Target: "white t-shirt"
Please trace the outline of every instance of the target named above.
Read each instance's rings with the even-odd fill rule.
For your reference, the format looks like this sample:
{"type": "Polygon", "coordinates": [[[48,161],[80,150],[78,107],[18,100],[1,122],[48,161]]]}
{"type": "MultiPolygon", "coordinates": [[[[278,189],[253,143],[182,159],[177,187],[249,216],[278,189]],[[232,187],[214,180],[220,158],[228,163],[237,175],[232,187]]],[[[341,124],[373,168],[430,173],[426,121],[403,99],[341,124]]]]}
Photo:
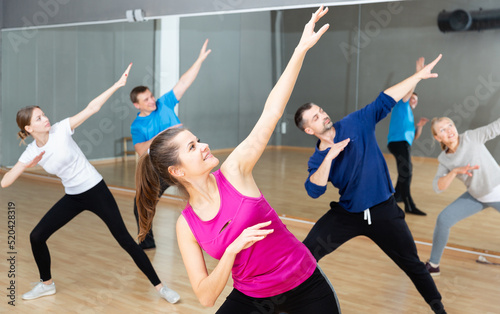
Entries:
{"type": "Polygon", "coordinates": [[[488,194],[484,196],[477,198],[477,200],[483,203],[489,203],[500,202],[500,185],[498,185],[488,194]]]}
{"type": "Polygon", "coordinates": [[[24,152],[18,160],[26,165],[31,162],[36,156],[45,150],[45,153],[39,163],[48,173],[53,174],[60,178],[67,194],[73,195],[82,193],[89,190],[102,180],[102,176],[97,171],[88,161],[81,150],[71,136],[75,132],[70,128],[69,117],[53,125],[50,130],[48,142],[42,147],[38,147],[35,140],[29,144],[24,152]]]}

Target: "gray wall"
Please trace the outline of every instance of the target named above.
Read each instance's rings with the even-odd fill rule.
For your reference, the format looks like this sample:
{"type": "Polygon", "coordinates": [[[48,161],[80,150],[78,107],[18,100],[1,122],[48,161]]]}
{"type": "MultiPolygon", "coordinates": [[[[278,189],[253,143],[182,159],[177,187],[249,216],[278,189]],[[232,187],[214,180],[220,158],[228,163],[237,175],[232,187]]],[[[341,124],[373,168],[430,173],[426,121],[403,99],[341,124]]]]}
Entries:
{"type": "Polygon", "coordinates": [[[209,38],[209,45],[212,51],[205,62],[196,81],[182,98],[179,108],[179,116],[184,125],[190,129],[203,140],[207,139],[213,149],[234,147],[246,137],[262,112],[267,95],[273,86],[272,77],[271,16],[270,12],[234,14],[222,17],[218,16],[211,16],[181,19],[180,65],[182,73],[189,68],[198,55],[200,49],[192,50],[193,43],[202,43],[205,38],[209,38]]]}
{"type": "MultiPolygon", "coordinates": [[[[253,10],[267,10],[273,8],[315,6],[319,3],[323,2],[333,5],[340,3],[359,2],[359,0],[332,0],[326,1],[304,0],[254,0],[250,1],[238,0],[215,0],[211,1],[201,0],[191,0],[187,1],[171,0],[84,0],[4,0],[4,28],[11,28],[28,27],[33,25],[38,26],[95,21],[104,21],[120,19],[125,19],[126,10],[143,9],[146,17],[155,17],[169,15],[215,14],[222,12],[233,12],[253,10]]],[[[368,0],[372,2],[378,0],[368,0]]]]}
{"type": "MultiPolygon", "coordinates": [[[[120,23],[100,25],[78,26],[36,30],[36,36],[17,46],[4,39],[2,48],[2,113],[1,117],[2,141],[1,145],[2,157],[0,165],[13,165],[24,149],[16,135],[19,130],[15,120],[16,113],[20,108],[31,105],[39,105],[53,123],[78,113],[94,98],[112,85],[121,75],[130,62],[134,63],[126,86],[115,93],[99,112],[77,129],[73,137],[88,158],[95,159],[114,157],[122,154],[122,138],[130,135],[130,125],[136,115],[137,111],[130,102],[128,95],[132,86],[152,83],[154,65],[153,54],[154,21],[145,23],[120,23]]],[[[23,35],[21,31],[9,31],[2,33],[5,39],[23,35]]]]}
{"type": "MultiPolygon", "coordinates": [[[[435,69],[440,78],[420,82],[416,90],[419,96],[419,104],[414,113],[417,121],[421,116],[429,117],[448,116],[454,120],[459,132],[485,125],[500,117],[500,43],[500,29],[479,32],[441,33],[437,26],[437,14],[444,9],[449,11],[459,8],[471,10],[500,8],[498,1],[440,1],[426,0],[400,3],[398,7],[392,11],[397,13],[388,14],[390,4],[376,4],[335,8],[327,18],[332,27],[318,45],[309,52],[294,93],[287,110],[287,120],[292,121],[296,108],[308,101],[316,102],[331,114],[333,120],[337,120],[372,101],[382,90],[400,81],[414,73],[417,57],[424,56],[429,62],[442,52],[443,58],[435,69]],[[383,24],[373,16],[382,16],[386,17],[383,24]],[[356,76],[359,79],[356,104],[356,76]],[[360,45],[357,40],[358,29],[361,31],[360,45]],[[353,53],[345,53],[346,47],[352,49],[353,53]],[[361,20],[357,19],[360,8],[361,20]]],[[[307,19],[310,13],[305,10],[290,10],[285,13],[287,44],[285,50],[290,54],[300,35],[298,21],[307,19]]],[[[434,145],[428,124],[420,139],[414,143],[413,154],[420,156],[437,156],[440,151],[439,145],[434,145]]],[[[301,133],[294,127],[289,127],[290,132],[283,136],[283,144],[294,146],[312,146],[315,140],[301,133]]],[[[382,150],[386,152],[387,137],[390,115],[377,125],[377,140],[382,150]]],[[[500,161],[500,137],[486,144],[496,159],[500,161]]]]}
{"type": "MultiPolygon", "coordinates": [[[[490,0],[475,1],[473,5],[464,0],[414,1],[334,7],[321,23],[330,22],[331,28],[307,56],[284,118],[288,125],[286,133],[270,144],[311,147],[315,141],[297,130],[293,124],[293,115],[297,107],[307,101],[313,101],[324,107],[336,120],[372,101],[380,91],[413,74],[417,57],[424,56],[429,61],[440,53],[445,56],[436,68],[440,78],[421,82],[417,88],[420,103],[415,112],[416,118],[448,115],[454,119],[460,131],[484,125],[500,116],[499,91],[500,47],[499,30],[459,33],[440,33],[436,22],[439,11],[460,8],[471,10],[497,8],[497,2],[490,0]]],[[[19,107],[36,103],[43,107],[53,122],[75,113],[117,79],[129,60],[135,61],[128,85],[97,115],[76,132],[75,138],[90,159],[115,157],[121,154],[120,138],[129,135],[129,126],[136,114],[127,97],[130,87],[141,84],[154,86],[154,27],[152,22],[144,23],[126,23],[33,30],[4,31],[2,35],[2,101],[0,165],[13,165],[22,150],[17,144],[14,116],[19,107]],[[111,119],[113,130],[105,135],[100,125],[111,119]]],[[[197,57],[202,40],[209,37],[212,53],[203,65],[198,78],[183,98],[179,107],[180,120],[202,139],[207,138],[213,149],[233,147],[245,137],[259,116],[266,98],[275,80],[273,68],[281,56],[285,66],[313,9],[285,10],[281,36],[282,50],[275,53],[274,14],[266,12],[181,18],[180,33],[180,73],[185,72],[197,57]]],[[[421,139],[415,142],[413,149],[414,155],[435,157],[439,152],[439,145],[434,145],[427,126],[421,139]]],[[[377,140],[385,152],[389,117],[377,125],[377,140]]],[[[496,158],[500,159],[499,138],[487,144],[496,158]]]]}

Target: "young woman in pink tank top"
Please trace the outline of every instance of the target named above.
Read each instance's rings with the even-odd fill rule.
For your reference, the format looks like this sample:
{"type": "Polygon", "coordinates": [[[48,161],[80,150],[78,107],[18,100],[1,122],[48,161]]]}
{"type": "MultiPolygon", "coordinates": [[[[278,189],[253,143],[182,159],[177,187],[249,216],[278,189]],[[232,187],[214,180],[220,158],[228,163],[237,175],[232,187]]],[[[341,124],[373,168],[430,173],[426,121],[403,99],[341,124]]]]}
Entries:
{"type": "Polygon", "coordinates": [[[254,180],[252,170],[262,154],[283,112],[291,94],[307,51],[313,47],[330,26],[326,25],[314,32],[315,23],[329,11],[320,7],[305,26],[301,39],[285,70],[268,97],[262,114],[248,137],[238,145],[216,172],[211,171],[220,163],[210,152],[208,145],[200,142],[197,137],[187,130],[179,128],[169,129],[159,134],[152,142],[149,153],[140,158],[136,176],[137,202],[140,219],[140,238],[145,236],[151,227],[158,196],[159,178],[182,189],[188,197],[188,203],[177,222],[177,233],[178,243],[193,290],[203,306],[213,306],[232,274],[235,287],[217,313],[339,313],[340,309],[334,290],[317,266],[316,261],[307,248],[290,233],[261,193],[254,180]],[[210,275],[206,268],[202,250],[220,261],[210,275]]]}

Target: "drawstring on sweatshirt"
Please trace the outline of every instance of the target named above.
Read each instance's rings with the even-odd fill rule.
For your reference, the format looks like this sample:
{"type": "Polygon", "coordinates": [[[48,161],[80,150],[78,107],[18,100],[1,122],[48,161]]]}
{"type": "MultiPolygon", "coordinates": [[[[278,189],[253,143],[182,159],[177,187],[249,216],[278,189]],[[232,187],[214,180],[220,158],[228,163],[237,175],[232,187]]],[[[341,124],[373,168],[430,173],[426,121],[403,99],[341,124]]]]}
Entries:
{"type": "Polygon", "coordinates": [[[364,213],[364,220],[367,220],[369,226],[370,224],[371,226],[371,216],[369,208],[365,210],[364,213]]]}

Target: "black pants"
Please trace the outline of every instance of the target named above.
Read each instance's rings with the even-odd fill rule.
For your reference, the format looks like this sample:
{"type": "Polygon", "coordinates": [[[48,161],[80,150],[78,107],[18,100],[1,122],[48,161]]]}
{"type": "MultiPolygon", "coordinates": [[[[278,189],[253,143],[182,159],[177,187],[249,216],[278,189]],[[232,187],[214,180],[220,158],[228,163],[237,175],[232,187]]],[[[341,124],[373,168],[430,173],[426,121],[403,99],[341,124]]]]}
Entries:
{"type": "Polygon", "coordinates": [[[431,276],[419,258],[414,240],[404,218],[405,214],[396,204],[395,199],[391,196],[387,201],[370,208],[372,225],[368,225],[363,213],[349,213],[336,202],[330,202],[331,209],[319,219],[303,242],[318,261],[326,255],[332,252],[345,242],[359,235],[363,235],[369,238],[377,244],[410,278],[419,292],[430,306],[438,313],[442,310],[441,296],[431,276]]]}
{"type": "Polygon", "coordinates": [[[408,142],[404,141],[400,141],[398,142],[389,142],[388,147],[389,151],[393,154],[396,160],[397,165],[398,177],[395,189],[395,194],[400,196],[404,199],[411,198],[410,187],[412,176],[411,148],[408,142]]]}
{"type": "Polygon", "coordinates": [[[155,286],[161,283],[148,257],[131,236],[124,223],[115,200],[103,180],[86,192],[76,195],[66,195],[55,204],[44,216],[30,234],[30,238],[33,254],[40,273],[40,278],[45,281],[52,279],[50,268],[51,262],[50,254],[46,242],[51,235],[70,221],[84,210],[89,210],[98,216],[107,226],[113,236],[120,245],[132,258],[141,271],[147,276],[151,283],[155,286]]]}
{"type": "Polygon", "coordinates": [[[315,272],[305,281],[297,287],[291,290],[279,295],[267,298],[256,298],[250,297],[235,289],[227,296],[226,300],[216,313],[219,314],[266,314],[279,313],[302,314],[327,314],[340,313],[340,309],[335,292],[320,269],[316,268],[315,272]]]}
{"type": "MultiPolygon", "coordinates": [[[[150,230],[147,234],[143,242],[150,243],[154,243],[154,238],[152,226],[150,230]]],[[[139,234],[139,219],[137,205],[136,201],[136,197],[134,197],[134,214],[136,221],[138,232],[139,234]]],[[[170,186],[166,183],[160,178],[160,186],[159,197],[161,197],[165,191],[165,190],[170,186]]]]}

